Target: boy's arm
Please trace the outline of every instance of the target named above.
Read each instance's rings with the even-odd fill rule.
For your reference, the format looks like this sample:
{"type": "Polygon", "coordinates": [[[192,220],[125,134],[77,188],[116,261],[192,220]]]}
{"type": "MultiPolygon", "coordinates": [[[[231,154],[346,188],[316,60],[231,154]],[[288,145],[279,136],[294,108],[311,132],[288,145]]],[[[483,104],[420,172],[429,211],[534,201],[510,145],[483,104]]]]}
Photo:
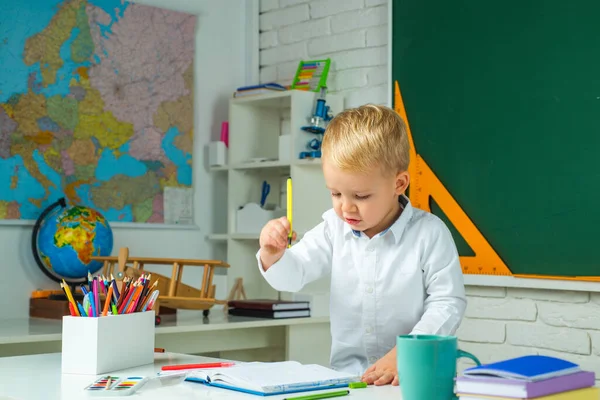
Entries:
{"type": "Polygon", "coordinates": [[[285,291],[294,292],[298,291],[307,284],[324,276],[331,271],[332,251],[333,250],[331,237],[327,222],[323,221],[314,228],[306,233],[299,242],[290,248],[285,250],[282,257],[265,271],[262,265],[260,255],[260,249],[256,256],[260,272],[271,286],[278,291],[285,291]]]}
{"type": "Polygon", "coordinates": [[[438,231],[424,250],[422,266],[426,291],[426,298],[424,304],[424,314],[412,330],[411,334],[426,334],[453,335],[461,323],[466,307],[466,299],[463,276],[456,247],[450,232],[446,226],[441,220],[437,220],[440,225],[432,227],[438,231]]]}

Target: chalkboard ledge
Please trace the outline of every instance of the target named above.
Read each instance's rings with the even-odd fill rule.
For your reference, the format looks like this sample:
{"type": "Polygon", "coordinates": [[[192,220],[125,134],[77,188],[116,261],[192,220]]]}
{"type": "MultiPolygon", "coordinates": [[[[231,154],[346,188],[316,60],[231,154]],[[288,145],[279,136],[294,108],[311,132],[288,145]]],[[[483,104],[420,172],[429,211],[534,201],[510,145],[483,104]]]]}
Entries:
{"type": "Polygon", "coordinates": [[[567,291],[577,291],[600,292],[600,282],[579,281],[561,280],[549,279],[517,278],[509,276],[492,276],[486,275],[464,274],[464,279],[465,285],[470,286],[514,287],[521,288],[543,289],[567,291]]]}

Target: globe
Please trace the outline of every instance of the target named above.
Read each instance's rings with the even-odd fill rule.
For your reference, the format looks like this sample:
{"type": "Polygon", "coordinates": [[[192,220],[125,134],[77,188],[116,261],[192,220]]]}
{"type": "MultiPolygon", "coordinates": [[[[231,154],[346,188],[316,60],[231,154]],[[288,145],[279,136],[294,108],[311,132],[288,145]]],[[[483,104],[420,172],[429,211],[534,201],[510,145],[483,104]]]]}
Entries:
{"type": "Polygon", "coordinates": [[[80,205],[67,206],[65,199],[61,198],[44,210],[36,222],[32,236],[32,251],[37,264],[47,276],[56,281],[64,280],[68,283],[74,284],[87,281],[88,273],[95,274],[103,265],[102,261],[92,260],[92,256],[110,256],[113,246],[113,232],[106,218],[99,212],[91,208],[80,205]]]}

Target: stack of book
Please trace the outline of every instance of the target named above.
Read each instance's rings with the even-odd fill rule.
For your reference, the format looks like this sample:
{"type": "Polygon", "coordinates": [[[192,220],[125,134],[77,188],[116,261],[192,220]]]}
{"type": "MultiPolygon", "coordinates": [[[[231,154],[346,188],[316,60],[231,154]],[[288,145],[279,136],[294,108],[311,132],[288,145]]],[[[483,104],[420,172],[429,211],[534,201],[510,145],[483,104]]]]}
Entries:
{"type": "Polygon", "coordinates": [[[310,317],[310,311],[309,302],[301,301],[267,300],[269,299],[254,299],[252,300],[233,300],[228,302],[229,309],[228,311],[230,315],[263,318],[280,319],[287,318],[310,317]]]}
{"type": "Polygon", "coordinates": [[[455,391],[460,400],[521,400],[526,399],[549,400],[598,400],[600,392],[595,386],[595,373],[590,371],[584,371],[576,364],[558,358],[538,355],[533,355],[514,358],[498,362],[471,368],[465,370],[462,376],[457,378],[455,391]]]}

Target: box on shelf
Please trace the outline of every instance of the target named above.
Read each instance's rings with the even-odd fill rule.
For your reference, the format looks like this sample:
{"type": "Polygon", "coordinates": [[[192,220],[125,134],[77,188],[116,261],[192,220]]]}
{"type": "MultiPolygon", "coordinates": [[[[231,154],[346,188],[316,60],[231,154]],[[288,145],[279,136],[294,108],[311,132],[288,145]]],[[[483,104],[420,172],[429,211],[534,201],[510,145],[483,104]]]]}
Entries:
{"type": "Polygon", "coordinates": [[[282,162],[290,162],[292,157],[292,135],[289,134],[285,135],[279,135],[279,160],[282,162]]]}
{"type": "MultiPolygon", "coordinates": [[[[29,316],[33,318],[62,319],[63,316],[70,315],[68,300],[64,299],[40,298],[30,298],[29,307],[29,316]]],[[[75,300],[81,301],[79,298],[75,300]]]]}
{"type": "Polygon", "coordinates": [[[286,210],[270,204],[266,204],[265,208],[261,208],[259,204],[255,203],[248,203],[236,211],[236,233],[259,233],[267,222],[273,219],[281,217],[286,215],[286,210]]]}
{"type": "Polygon", "coordinates": [[[213,141],[208,144],[208,151],[209,167],[216,166],[222,166],[227,165],[227,148],[226,144],[222,141],[213,141]]]}
{"type": "Polygon", "coordinates": [[[112,371],[124,369],[154,363],[155,320],[155,311],[150,311],[127,314],[111,315],[100,317],[82,317],[64,316],[62,327],[62,374],[68,374],[97,375],[112,371]]]}

